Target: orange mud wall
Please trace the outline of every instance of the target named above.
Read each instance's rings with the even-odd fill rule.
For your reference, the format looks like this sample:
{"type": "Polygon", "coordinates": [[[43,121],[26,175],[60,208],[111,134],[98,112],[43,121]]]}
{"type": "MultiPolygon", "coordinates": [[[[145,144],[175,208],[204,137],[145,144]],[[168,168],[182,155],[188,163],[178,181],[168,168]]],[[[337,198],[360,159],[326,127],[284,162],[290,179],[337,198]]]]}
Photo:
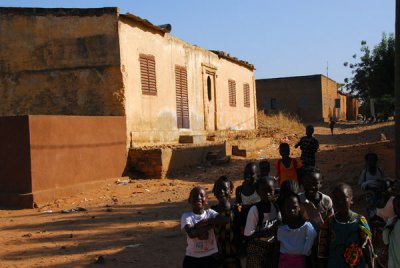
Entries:
{"type": "Polygon", "coordinates": [[[44,202],[82,191],[96,185],[98,181],[121,176],[124,170],[127,156],[126,147],[126,129],[124,116],[104,116],[100,117],[90,116],[12,116],[8,117],[0,117],[0,158],[0,206],[7,207],[21,207],[28,208],[44,202]]]}
{"type": "Polygon", "coordinates": [[[360,103],[358,98],[349,96],[347,98],[347,119],[350,120],[357,120],[358,115],[359,113],[359,109],[360,103]]]}
{"type": "Polygon", "coordinates": [[[256,80],[257,102],[257,106],[259,110],[263,110],[267,114],[279,112],[279,111],[297,115],[304,121],[319,121],[323,120],[323,115],[321,99],[322,98],[321,87],[321,75],[313,75],[311,76],[285,77],[281,78],[263,79],[256,80]]]}

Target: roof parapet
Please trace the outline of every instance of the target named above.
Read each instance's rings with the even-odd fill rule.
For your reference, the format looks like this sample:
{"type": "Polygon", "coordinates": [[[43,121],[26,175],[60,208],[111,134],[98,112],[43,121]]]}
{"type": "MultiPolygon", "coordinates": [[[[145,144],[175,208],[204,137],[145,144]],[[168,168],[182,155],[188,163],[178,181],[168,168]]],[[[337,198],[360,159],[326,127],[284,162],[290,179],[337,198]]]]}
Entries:
{"type": "Polygon", "coordinates": [[[136,22],[138,22],[149,28],[158,32],[162,34],[168,33],[171,31],[172,27],[170,24],[165,24],[158,26],[153,24],[149,21],[138,16],[136,16],[130,13],[125,13],[127,14],[121,14],[119,15],[120,17],[135,21],[136,22]]]}
{"type": "Polygon", "coordinates": [[[236,57],[232,57],[230,54],[223,51],[213,50],[209,50],[213,53],[216,54],[219,58],[223,58],[240,65],[245,67],[251,70],[251,71],[255,70],[255,69],[254,65],[246,61],[240,60],[236,57]]]}

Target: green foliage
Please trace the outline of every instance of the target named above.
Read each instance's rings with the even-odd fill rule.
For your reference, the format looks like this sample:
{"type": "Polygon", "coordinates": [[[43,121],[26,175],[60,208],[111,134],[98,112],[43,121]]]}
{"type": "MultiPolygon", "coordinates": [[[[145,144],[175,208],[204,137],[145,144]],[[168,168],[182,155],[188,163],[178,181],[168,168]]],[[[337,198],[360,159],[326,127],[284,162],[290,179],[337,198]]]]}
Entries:
{"type": "MultiPolygon", "coordinates": [[[[378,108],[382,111],[391,112],[394,108],[394,60],[395,40],[393,34],[386,35],[384,32],[381,42],[375,46],[371,51],[366,41],[361,41],[361,55],[358,62],[352,63],[344,62],[344,66],[349,67],[352,71],[353,78],[345,78],[345,88],[353,94],[357,95],[363,101],[367,101],[371,98],[374,98],[378,108]]],[[[357,54],[353,54],[353,59],[357,58],[357,54]]]]}

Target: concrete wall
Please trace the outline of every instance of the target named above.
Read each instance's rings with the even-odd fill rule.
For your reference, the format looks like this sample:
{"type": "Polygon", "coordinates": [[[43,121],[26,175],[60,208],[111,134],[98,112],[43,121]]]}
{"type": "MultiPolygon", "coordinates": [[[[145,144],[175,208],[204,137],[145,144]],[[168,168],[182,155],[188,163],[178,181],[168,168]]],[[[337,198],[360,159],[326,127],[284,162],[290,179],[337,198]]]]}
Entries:
{"type": "Polygon", "coordinates": [[[125,117],[121,116],[110,117],[106,116],[99,117],[93,116],[88,117],[66,116],[23,116],[21,117],[0,117],[0,128],[5,131],[0,131],[0,155],[2,159],[0,165],[0,205],[5,206],[32,207],[34,202],[38,203],[58,198],[63,195],[71,194],[82,190],[89,184],[103,179],[120,177],[124,170],[127,158],[125,143],[125,117]]]}
{"type": "Polygon", "coordinates": [[[118,39],[118,13],[116,8],[92,9],[64,9],[0,8],[0,32],[1,36],[0,51],[0,115],[50,114],[69,115],[124,115],[124,101],[118,39]]]}
{"type": "Polygon", "coordinates": [[[132,172],[138,172],[138,176],[142,175],[142,176],[150,178],[158,178],[173,177],[174,172],[179,171],[182,167],[197,166],[205,163],[208,152],[219,152],[221,156],[225,156],[226,147],[224,143],[205,143],[201,145],[195,145],[183,146],[172,148],[134,148],[129,151],[129,163],[132,168],[132,172]]]}
{"type": "Polygon", "coordinates": [[[123,74],[126,100],[127,132],[133,141],[133,145],[151,142],[176,142],[180,134],[204,134],[205,130],[215,130],[215,125],[217,129],[255,129],[255,121],[253,71],[224,59],[220,59],[216,54],[201,48],[188,44],[169,34],[163,34],[149,28],[134,20],[124,17],[120,17],[119,30],[121,53],[121,67],[123,74]],[[185,66],[187,70],[188,94],[190,121],[190,129],[178,129],[177,125],[175,83],[175,65],[185,66]],[[157,96],[142,95],[141,84],[139,57],[141,53],[155,56],[157,92],[157,96]],[[208,104],[206,82],[206,72],[210,70],[216,73],[213,85],[216,92],[212,101],[216,106],[216,115],[212,117],[218,120],[211,129],[207,127],[208,104]],[[237,91],[237,108],[229,107],[228,100],[228,79],[236,79],[237,91]],[[251,108],[243,108],[243,83],[248,83],[250,88],[251,108]]]}
{"type": "Polygon", "coordinates": [[[297,114],[303,121],[318,121],[323,119],[321,98],[321,75],[289,77],[284,78],[262,79],[256,80],[257,102],[257,106],[259,110],[263,110],[267,113],[274,113],[280,111],[293,114],[297,114]],[[276,103],[276,109],[272,109],[271,104],[271,100],[276,103]]]}

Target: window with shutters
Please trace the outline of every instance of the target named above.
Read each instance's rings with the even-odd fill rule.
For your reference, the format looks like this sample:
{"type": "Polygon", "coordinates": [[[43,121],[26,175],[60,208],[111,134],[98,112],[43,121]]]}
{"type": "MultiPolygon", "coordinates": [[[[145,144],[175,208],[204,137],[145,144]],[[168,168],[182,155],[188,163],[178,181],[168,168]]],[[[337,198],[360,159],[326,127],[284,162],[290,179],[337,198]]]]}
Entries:
{"type": "Polygon", "coordinates": [[[250,91],[249,84],[245,83],[243,86],[244,100],[244,107],[250,107],[250,91]]]}
{"type": "Polygon", "coordinates": [[[233,107],[236,107],[236,82],[233,80],[228,80],[229,96],[229,105],[233,107]]]}
{"type": "Polygon", "coordinates": [[[155,57],[152,55],[140,54],[139,56],[140,68],[141,76],[142,94],[147,95],[157,95],[156,80],[155,61],[155,57]]]}
{"type": "Polygon", "coordinates": [[[176,65],[175,68],[176,95],[177,122],[177,128],[190,128],[189,113],[188,96],[187,75],[187,71],[186,67],[176,65]]]}

